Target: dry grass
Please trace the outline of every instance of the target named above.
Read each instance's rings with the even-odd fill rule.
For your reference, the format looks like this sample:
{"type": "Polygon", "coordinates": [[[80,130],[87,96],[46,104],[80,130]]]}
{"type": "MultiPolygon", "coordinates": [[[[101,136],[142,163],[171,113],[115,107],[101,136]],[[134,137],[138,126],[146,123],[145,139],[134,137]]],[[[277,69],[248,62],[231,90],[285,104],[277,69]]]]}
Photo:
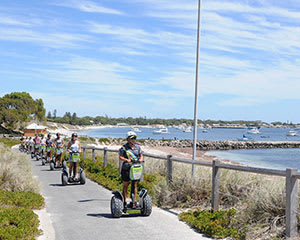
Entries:
{"type": "Polygon", "coordinates": [[[17,191],[31,192],[40,193],[40,187],[38,181],[33,177],[32,173],[32,169],[27,157],[23,154],[6,147],[0,142],[0,189],[4,190],[17,191]]]}

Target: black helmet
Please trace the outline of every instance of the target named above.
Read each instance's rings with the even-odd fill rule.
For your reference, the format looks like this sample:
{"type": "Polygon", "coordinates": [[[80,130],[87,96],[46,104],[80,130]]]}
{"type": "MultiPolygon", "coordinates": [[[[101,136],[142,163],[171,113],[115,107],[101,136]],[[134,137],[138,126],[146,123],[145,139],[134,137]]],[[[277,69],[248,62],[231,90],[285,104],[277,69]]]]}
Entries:
{"type": "Polygon", "coordinates": [[[72,133],[72,139],[74,137],[78,137],[77,133],[72,133]]]}
{"type": "Polygon", "coordinates": [[[58,133],[60,132],[56,133],[57,138],[58,136],[62,134],[58,133]]]}
{"type": "Polygon", "coordinates": [[[49,139],[51,136],[50,132],[47,136],[49,139]]]}

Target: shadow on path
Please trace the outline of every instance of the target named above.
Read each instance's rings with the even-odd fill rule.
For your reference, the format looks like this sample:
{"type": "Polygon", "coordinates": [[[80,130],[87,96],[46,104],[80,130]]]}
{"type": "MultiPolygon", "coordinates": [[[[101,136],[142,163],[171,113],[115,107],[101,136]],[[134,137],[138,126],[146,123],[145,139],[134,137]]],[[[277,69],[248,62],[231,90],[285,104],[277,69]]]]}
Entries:
{"type": "MultiPolygon", "coordinates": [[[[114,219],[110,213],[88,213],[87,216],[93,217],[102,218],[114,219]]],[[[123,214],[121,218],[125,218],[140,217],[144,217],[140,215],[142,214],[133,213],[135,214],[123,214]]]]}
{"type": "Polygon", "coordinates": [[[97,201],[108,202],[111,200],[109,199],[87,199],[85,200],[79,200],[78,202],[84,203],[85,202],[97,201]]]}

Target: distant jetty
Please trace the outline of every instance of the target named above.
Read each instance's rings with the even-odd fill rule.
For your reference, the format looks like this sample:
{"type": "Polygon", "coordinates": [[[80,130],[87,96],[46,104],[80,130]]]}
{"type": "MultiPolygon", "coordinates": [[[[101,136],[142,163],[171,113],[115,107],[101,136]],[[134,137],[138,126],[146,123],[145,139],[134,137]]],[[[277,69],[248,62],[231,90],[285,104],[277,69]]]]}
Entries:
{"type": "MultiPolygon", "coordinates": [[[[199,140],[197,143],[197,149],[205,151],[212,150],[224,150],[247,149],[265,149],[286,148],[300,148],[300,141],[228,141],[230,140],[222,141],[199,140]]],[[[138,140],[139,144],[147,146],[156,147],[160,146],[163,147],[186,148],[190,148],[194,145],[192,140],[162,140],[146,139],[144,140],[138,140]]],[[[100,142],[109,145],[111,144],[118,145],[124,144],[124,139],[107,138],[109,139],[100,139],[100,142]]]]}

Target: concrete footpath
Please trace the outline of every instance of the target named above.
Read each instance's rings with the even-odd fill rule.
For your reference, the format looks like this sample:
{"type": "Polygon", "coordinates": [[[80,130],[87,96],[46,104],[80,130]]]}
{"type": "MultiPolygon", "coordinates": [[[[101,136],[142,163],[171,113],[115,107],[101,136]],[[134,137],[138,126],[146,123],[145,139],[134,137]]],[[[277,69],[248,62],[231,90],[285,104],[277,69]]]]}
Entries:
{"type": "Polygon", "coordinates": [[[118,219],[111,218],[110,207],[111,192],[94,182],[87,180],[86,185],[75,185],[61,186],[61,170],[50,171],[49,165],[42,166],[40,161],[30,160],[32,164],[34,173],[38,178],[42,186],[42,193],[45,198],[46,204],[46,210],[49,215],[55,231],[55,239],[60,240],[89,239],[89,240],[104,239],[123,239],[148,239],[181,240],[186,239],[191,240],[195,239],[199,240],[206,239],[211,239],[202,236],[201,234],[197,233],[184,223],[179,221],[177,216],[166,211],[154,207],[150,217],[144,217],[136,215],[126,215],[118,219]]]}

